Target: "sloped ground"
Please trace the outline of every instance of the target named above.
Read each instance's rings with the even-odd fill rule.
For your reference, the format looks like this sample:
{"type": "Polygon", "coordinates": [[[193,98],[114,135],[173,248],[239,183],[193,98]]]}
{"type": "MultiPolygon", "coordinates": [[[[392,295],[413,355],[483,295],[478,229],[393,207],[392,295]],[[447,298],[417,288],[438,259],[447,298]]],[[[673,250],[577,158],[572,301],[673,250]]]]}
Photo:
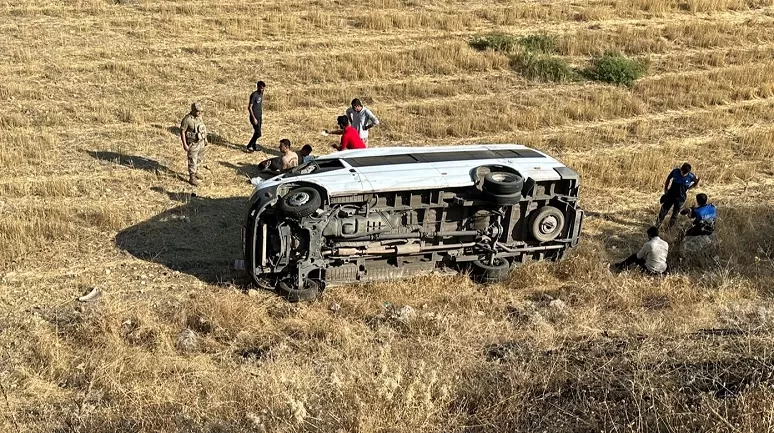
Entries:
{"type": "Polygon", "coordinates": [[[1,3],[0,162],[0,431],[68,432],[419,431],[509,432],[514,431],[770,431],[774,422],[772,378],[774,251],[774,113],[774,10],[768,0],[635,0],[582,2],[448,1],[375,1],[362,8],[334,1],[45,1],[1,3]],[[462,277],[433,277],[331,289],[321,302],[293,306],[267,292],[244,294],[242,276],[228,268],[240,254],[239,228],[253,164],[266,156],[240,152],[251,133],[244,108],[257,78],[268,82],[264,145],[272,149],[283,136],[325,154],[328,144],[318,135],[355,96],[362,97],[384,123],[373,132],[372,146],[523,141],[556,156],[583,175],[582,203],[589,213],[582,246],[561,264],[534,263],[516,270],[506,284],[483,288],[462,277]],[[691,162],[720,213],[721,252],[696,263],[675,262],[677,273],[657,280],[633,273],[611,274],[606,265],[637,249],[655,215],[662,177],[685,159],[691,162]],[[580,67],[592,54],[612,48],[651,60],[648,74],[631,89],[586,82],[530,83],[511,70],[506,54],[471,50],[468,38],[494,30],[523,35],[543,32],[557,38],[559,54],[580,67]],[[208,180],[195,192],[181,180],[186,160],[174,130],[193,99],[203,101],[212,138],[208,151],[208,180]],[[99,300],[81,304],[74,300],[95,286],[103,292],[99,300]]]}

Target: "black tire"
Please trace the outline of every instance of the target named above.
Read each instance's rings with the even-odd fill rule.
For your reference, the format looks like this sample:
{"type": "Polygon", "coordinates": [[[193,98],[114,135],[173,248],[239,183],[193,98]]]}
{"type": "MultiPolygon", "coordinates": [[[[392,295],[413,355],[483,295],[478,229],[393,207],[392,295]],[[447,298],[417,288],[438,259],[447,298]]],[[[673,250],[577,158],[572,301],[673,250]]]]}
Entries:
{"type": "Polygon", "coordinates": [[[483,260],[474,260],[471,264],[471,275],[474,280],[475,281],[482,284],[490,284],[499,283],[507,280],[510,269],[510,263],[504,258],[495,257],[492,265],[487,259],[483,260]]]}
{"type": "Polygon", "coordinates": [[[564,214],[558,208],[551,206],[543,206],[531,215],[530,220],[530,233],[535,240],[542,242],[548,242],[557,238],[564,228],[565,222],[564,214]]]}
{"type": "Polygon", "coordinates": [[[310,187],[301,187],[291,191],[281,198],[279,202],[279,209],[289,216],[299,218],[303,218],[313,214],[322,205],[322,199],[319,192],[315,189],[310,187]]]}
{"type": "Polygon", "coordinates": [[[520,193],[508,194],[495,194],[484,192],[483,196],[485,200],[493,203],[499,206],[504,206],[518,204],[522,197],[520,193]]]}
{"type": "Polygon", "coordinates": [[[310,280],[305,280],[305,287],[302,289],[292,288],[290,284],[284,280],[277,283],[277,290],[284,298],[293,303],[304,301],[315,301],[320,295],[320,285],[316,281],[310,280]]]}
{"type": "Polygon", "coordinates": [[[483,190],[488,193],[496,195],[502,195],[521,194],[524,182],[524,180],[520,175],[507,172],[490,172],[484,177],[483,190]]]}

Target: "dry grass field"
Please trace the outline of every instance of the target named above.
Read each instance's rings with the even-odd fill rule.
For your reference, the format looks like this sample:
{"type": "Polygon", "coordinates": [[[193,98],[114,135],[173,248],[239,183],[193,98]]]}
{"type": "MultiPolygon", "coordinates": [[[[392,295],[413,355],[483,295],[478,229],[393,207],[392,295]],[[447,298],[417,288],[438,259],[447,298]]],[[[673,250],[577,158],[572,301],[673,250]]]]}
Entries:
{"type": "Polygon", "coordinates": [[[5,0],[0,3],[0,357],[0,432],[774,432],[774,0],[476,0],[374,0],[356,3],[333,0],[5,0]],[[354,97],[361,97],[384,123],[372,133],[371,146],[520,142],[551,153],[583,175],[582,205],[589,212],[581,245],[563,263],[531,263],[514,271],[508,283],[481,288],[462,276],[438,276],[330,289],[319,303],[290,304],[268,292],[246,292],[244,275],[229,268],[240,255],[240,223],[250,187],[246,176],[265,155],[240,152],[251,132],[246,111],[247,98],[258,78],[267,82],[263,144],[273,149],[283,136],[326,153],[328,144],[320,135],[354,97]],[[721,253],[700,263],[675,262],[676,273],[656,280],[631,272],[612,274],[607,265],[637,249],[656,213],[660,187],[669,169],[688,159],[702,180],[701,188],[719,208],[721,253]],[[545,34],[557,40],[557,54],[578,68],[609,48],[650,62],[646,75],[629,88],[585,80],[558,83],[529,81],[512,69],[508,53],[472,50],[470,38],[495,31],[518,36],[545,34]],[[202,101],[211,134],[205,182],[196,191],[181,180],[186,160],[174,130],[194,99],[202,101]],[[389,305],[416,309],[412,320],[395,318],[389,305]],[[75,299],[95,287],[103,293],[99,300],[81,304],[75,299]],[[197,344],[178,345],[178,335],[189,328],[197,344]]]}

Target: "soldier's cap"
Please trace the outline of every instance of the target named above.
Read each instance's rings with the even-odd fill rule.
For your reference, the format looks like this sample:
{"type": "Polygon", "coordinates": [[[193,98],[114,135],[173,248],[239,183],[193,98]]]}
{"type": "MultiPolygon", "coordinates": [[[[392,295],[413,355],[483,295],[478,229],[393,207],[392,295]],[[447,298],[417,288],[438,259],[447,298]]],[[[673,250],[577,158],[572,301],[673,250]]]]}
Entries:
{"type": "Polygon", "coordinates": [[[196,112],[204,112],[202,104],[198,102],[194,102],[191,106],[191,111],[196,112]]]}

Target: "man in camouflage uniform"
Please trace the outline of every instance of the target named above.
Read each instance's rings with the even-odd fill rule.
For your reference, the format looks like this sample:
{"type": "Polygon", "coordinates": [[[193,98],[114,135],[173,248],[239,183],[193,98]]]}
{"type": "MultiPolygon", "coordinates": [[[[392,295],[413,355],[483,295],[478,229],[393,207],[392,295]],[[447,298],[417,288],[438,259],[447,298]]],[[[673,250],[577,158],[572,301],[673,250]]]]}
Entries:
{"type": "Polygon", "coordinates": [[[206,129],[201,114],[203,110],[200,103],[194,102],[191,106],[191,111],[181,120],[181,137],[183,148],[187,153],[188,161],[189,183],[194,186],[199,186],[199,180],[203,178],[197,173],[199,168],[203,162],[207,137],[206,129]]]}

